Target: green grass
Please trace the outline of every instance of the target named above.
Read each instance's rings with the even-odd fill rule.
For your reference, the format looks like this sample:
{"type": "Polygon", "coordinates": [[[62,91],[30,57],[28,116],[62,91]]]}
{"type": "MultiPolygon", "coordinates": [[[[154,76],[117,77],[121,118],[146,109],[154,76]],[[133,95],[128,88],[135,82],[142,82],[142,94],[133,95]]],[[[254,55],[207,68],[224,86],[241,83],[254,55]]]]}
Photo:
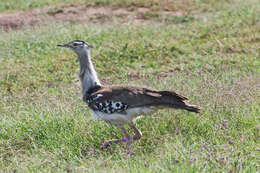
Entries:
{"type": "MultiPolygon", "coordinates": [[[[260,59],[259,55],[260,25],[260,5],[254,1],[231,1],[222,4],[223,9],[219,8],[218,2],[209,2],[207,11],[198,13],[192,18],[185,19],[172,17],[159,23],[157,19],[142,25],[129,25],[113,23],[108,24],[89,24],[57,23],[34,28],[5,32],[1,32],[0,37],[0,145],[0,170],[7,172],[125,172],[230,172],[256,172],[259,168],[259,125],[260,103],[259,81],[260,59]],[[159,89],[173,89],[190,98],[191,102],[200,105],[204,111],[199,115],[178,110],[163,110],[146,117],[137,120],[137,126],[143,133],[142,139],[134,143],[134,156],[126,157],[124,145],[115,145],[106,150],[99,150],[100,145],[107,139],[118,138],[123,134],[116,127],[112,127],[101,121],[93,121],[86,105],[82,102],[79,82],[76,75],[79,71],[78,63],[72,51],[57,47],[57,43],[64,43],[76,39],[86,40],[94,46],[92,53],[94,64],[103,82],[107,84],[119,84],[123,83],[143,85],[159,89]]],[[[197,1],[200,6],[205,7],[206,1],[197,1]]]]}

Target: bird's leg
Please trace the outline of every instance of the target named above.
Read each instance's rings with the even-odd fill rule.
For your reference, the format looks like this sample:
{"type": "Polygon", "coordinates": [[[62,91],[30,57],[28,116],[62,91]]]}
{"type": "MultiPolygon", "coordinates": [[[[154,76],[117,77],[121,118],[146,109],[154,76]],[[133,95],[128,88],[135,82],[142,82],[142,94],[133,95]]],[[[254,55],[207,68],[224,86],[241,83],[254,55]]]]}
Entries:
{"type": "Polygon", "coordinates": [[[136,128],[136,127],[133,123],[129,123],[129,126],[133,129],[135,134],[134,133],[133,139],[135,140],[139,140],[142,136],[142,134],[140,130],[136,128]]]}
{"type": "Polygon", "coordinates": [[[131,140],[130,138],[132,137],[127,133],[126,129],[122,126],[117,126],[124,132],[122,133],[126,136],[120,139],[115,139],[107,141],[103,144],[102,148],[106,148],[110,146],[110,145],[114,143],[127,142],[131,140]]]}
{"type": "Polygon", "coordinates": [[[129,154],[131,153],[131,152],[133,141],[133,139],[123,126],[119,126],[119,127],[122,131],[126,138],[126,142],[127,152],[125,153],[129,154]]]}

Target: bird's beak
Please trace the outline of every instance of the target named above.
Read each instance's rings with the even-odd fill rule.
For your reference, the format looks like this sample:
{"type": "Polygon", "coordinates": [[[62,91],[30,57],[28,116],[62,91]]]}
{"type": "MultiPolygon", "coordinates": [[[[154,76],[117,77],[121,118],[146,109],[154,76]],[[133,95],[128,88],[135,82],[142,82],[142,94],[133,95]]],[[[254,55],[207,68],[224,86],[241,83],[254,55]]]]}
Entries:
{"type": "Polygon", "coordinates": [[[88,45],[89,48],[93,48],[93,46],[92,45],[88,45]]]}
{"type": "Polygon", "coordinates": [[[69,44],[59,44],[56,46],[63,47],[70,47],[69,44]]]}

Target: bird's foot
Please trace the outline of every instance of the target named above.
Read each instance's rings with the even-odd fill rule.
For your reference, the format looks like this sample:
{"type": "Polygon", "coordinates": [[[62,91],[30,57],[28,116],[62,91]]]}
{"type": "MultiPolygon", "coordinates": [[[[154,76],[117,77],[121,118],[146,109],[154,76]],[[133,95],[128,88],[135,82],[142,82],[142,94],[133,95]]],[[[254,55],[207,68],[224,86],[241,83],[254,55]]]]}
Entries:
{"type": "Polygon", "coordinates": [[[133,138],[130,137],[127,141],[126,139],[126,154],[128,155],[132,155],[133,153],[132,152],[133,142],[133,138]]]}
{"type": "Polygon", "coordinates": [[[109,141],[105,141],[107,142],[104,142],[101,148],[102,149],[108,148],[111,144],[111,142],[109,141]]]}
{"type": "Polygon", "coordinates": [[[128,140],[124,137],[121,139],[117,139],[111,140],[104,142],[104,143],[101,148],[103,149],[107,148],[113,144],[114,143],[125,142],[128,140]]]}
{"type": "Polygon", "coordinates": [[[127,149],[126,152],[127,155],[131,155],[132,153],[133,152],[129,149],[127,149]]]}

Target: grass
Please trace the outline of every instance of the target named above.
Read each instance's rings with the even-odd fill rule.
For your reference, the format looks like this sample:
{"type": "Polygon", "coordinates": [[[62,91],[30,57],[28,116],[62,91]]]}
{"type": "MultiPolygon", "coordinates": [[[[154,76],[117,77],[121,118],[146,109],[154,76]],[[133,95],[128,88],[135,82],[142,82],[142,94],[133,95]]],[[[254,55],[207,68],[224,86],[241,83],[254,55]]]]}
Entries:
{"type": "Polygon", "coordinates": [[[222,9],[223,5],[224,5],[233,1],[218,0],[220,1],[214,0],[215,1],[203,0],[196,1],[194,0],[151,0],[147,1],[143,0],[90,0],[35,0],[27,0],[24,2],[17,0],[11,0],[13,1],[6,0],[2,0],[0,6],[0,11],[21,10],[25,10],[42,7],[54,5],[65,5],[74,4],[78,5],[83,4],[96,7],[101,6],[106,6],[114,8],[118,8],[125,7],[130,9],[139,8],[150,8],[156,11],[160,10],[173,11],[177,11],[181,9],[185,9],[185,12],[188,13],[194,9],[199,10],[206,11],[210,9],[213,10],[217,10],[222,9]]]}
{"type": "MultiPolygon", "coordinates": [[[[259,166],[258,153],[260,101],[259,80],[260,59],[259,54],[260,26],[259,3],[252,1],[232,1],[223,3],[221,9],[218,2],[209,2],[206,12],[200,12],[192,18],[185,19],[172,17],[161,22],[150,20],[143,25],[109,24],[90,24],[56,23],[34,28],[27,28],[5,32],[1,32],[0,37],[0,113],[1,117],[0,126],[0,169],[6,172],[140,172],[257,172],[259,166]],[[146,117],[137,120],[137,125],[143,133],[142,139],[134,143],[134,156],[127,157],[123,145],[115,145],[106,150],[98,149],[104,140],[121,137],[121,132],[117,128],[109,126],[102,121],[93,121],[87,107],[81,100],[80,85],[77,77],[78,69],[78,63],[74,54],[69,50],[56,47],[57,43],[64,43],[75,39],[86,40],[94,46],[92,53],[94,64],[103,82],[107,84],[119,84],[123,83],[143,85],[159,89],[173,89],[189,97],[192,103],[200,105],[203,109],[203,113],[199,115],[178,110],[163,110],[146,117]]],[[[206,2],[198,2],[204,9],[206,2]]],[[[154,16],[149,14],[149,18],[154,16]]]]}

